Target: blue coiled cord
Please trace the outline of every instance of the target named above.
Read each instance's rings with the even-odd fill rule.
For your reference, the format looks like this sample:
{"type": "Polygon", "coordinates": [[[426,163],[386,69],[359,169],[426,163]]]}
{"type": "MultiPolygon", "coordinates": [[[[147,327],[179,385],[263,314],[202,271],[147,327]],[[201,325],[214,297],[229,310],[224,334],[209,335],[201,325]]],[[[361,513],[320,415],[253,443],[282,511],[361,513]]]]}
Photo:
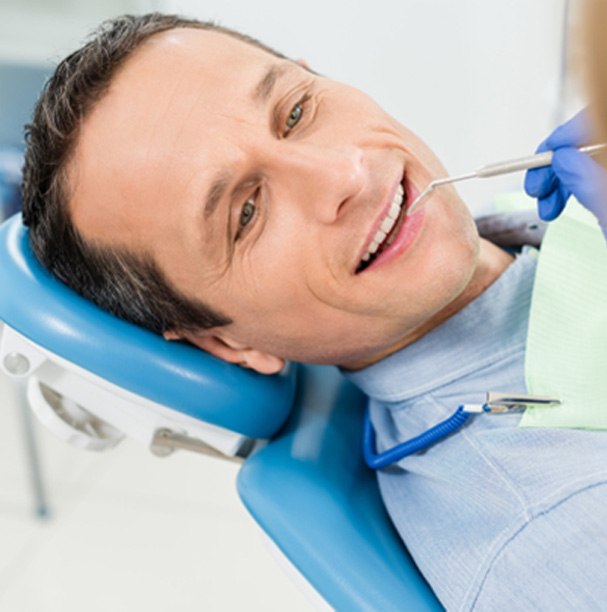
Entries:
{"type": "Polygon", "coordinates": [[[416,437],[401,443],[379,454],[375,453],[375,433],[371,421],[368,407],[367,407],[364,420],[363,443],[363,453],[366,464],[371,468],[377,470],[388,466],[407,456],[429,447],[461,427],[472,414],[463,411],[465,406],[461,405],[452,416],[416,437]]]}

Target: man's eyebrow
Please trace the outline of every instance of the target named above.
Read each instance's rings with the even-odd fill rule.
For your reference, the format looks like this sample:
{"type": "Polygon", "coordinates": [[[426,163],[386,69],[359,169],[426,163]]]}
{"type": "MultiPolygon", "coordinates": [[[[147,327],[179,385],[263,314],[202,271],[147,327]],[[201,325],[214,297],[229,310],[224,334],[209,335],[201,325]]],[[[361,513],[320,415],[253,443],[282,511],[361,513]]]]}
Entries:
{"type": "Polygon", "coordinates": [[[230,182],[230,176],[227,172],[223,171],[214,179],[207,193],[204,208],[204,215],[205,221],[214,213],[222,199],[227,188],[230,182]]]}
{"type": "Polygon", "coordinates": [[[258,103],[263,103],[267,101],[271,94],[278,79],[292,68],[293,68],[295,64],[287,63],[281,64],[272,64],[258,83],[254,89],[252,95],[253,100],[258,103]]]}

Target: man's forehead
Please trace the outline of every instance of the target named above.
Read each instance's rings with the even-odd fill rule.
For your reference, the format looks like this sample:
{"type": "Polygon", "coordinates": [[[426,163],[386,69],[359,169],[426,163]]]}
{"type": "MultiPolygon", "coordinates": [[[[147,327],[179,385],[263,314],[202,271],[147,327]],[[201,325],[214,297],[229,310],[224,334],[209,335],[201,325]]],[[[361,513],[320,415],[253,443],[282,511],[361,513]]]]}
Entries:
{"type": "Polygon", "coordinates": [[[278,73],[286,67],[297,67],[295,63],[278,57],[260,48],[225,33],[192,28],[179,28],[151,36],[125,63],[113,78],[109,89],[96,108],[113,106],[112,113],[120,112],[117,107],[131,113],[134,106],[139,113],[151,113],[165,105],[167,113],[187,113],[189,103],[210,104],[209,110],[228,110],[232,106],[237,106],[240,114],[247,116],[241,102],[253,100],[256,95],[269,90],[278,73]]]}
{"type": "Polygon", "coordinates": [[[125,68],[141,67],[145,64],[151,64],[159,67],[172,64],[177,62],[194,67],[206,67],[217,68],[218,73],[225,73],[226,68],[236,68],[247,62],[255,63],[260,62],[268,63],[277,58],[263,49],[224,32],[199,28],[175,28],[152,36],[142,44],[125,63],[125,68]]]}

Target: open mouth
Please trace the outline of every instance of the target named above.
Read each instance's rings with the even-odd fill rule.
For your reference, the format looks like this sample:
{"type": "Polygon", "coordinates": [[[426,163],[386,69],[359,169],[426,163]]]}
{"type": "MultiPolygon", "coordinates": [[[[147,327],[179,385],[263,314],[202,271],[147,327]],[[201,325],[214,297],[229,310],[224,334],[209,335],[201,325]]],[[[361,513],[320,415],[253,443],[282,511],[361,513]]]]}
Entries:
{"type": "Polygon", "coordinates": [[[399,232],[405,220],[406,214],[406,210],[407,195],[403,186],[404,180],[398,186],[392,202],[386,215],[376,232],[364,255],[361,259],[355,271],[356,275],[370,266],[381,254],[382,252],[390,246],[399,232]]]}

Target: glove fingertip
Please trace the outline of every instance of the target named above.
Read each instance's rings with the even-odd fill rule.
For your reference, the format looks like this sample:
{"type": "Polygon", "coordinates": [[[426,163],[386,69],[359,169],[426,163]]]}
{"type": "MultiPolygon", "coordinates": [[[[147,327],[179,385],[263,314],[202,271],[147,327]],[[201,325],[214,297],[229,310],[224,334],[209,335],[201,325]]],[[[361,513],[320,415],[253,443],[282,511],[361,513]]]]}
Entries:
{"type": "Polygon", "coordinates": [[[550,175],[550,171],[544,168],[526,171],[524,182],[524,188],[527,194],[532,197],[543,197],[548,194],[545,192],[550,188],[552,180],[550,175]]]}
{"type": "Polygon", "coordinates": [[[538,214],[543,221],[551,221],[555,219],[560,215],[564,208],[566,203],[567,197],[566,198],[559,188],[545,198],[538,201],[538,214]]]}

